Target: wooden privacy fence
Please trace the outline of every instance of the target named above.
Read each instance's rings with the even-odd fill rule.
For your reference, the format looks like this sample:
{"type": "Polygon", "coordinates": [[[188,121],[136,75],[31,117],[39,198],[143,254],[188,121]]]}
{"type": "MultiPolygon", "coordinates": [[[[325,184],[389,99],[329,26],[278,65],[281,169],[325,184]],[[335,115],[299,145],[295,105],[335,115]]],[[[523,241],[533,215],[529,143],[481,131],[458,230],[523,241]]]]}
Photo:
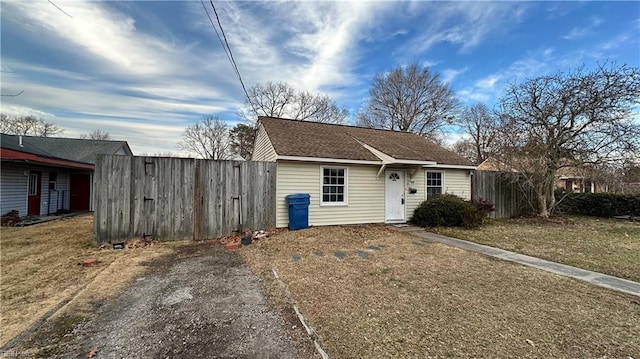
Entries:
{"type": "Polygon", "coordinates": [[[97,159],[94,177],[94,237],[97,242],[116,242],[136,237],[162,240],[203,239],[222,237],[237,231],[260,229],[275,226],[276,164],[268,162],[218,161],[178,158],[138,157],[111,155],[100,155],[97,159]]]}
{"type": "Polygon", "coordinates": [[[507,218],[528,213],[530,210],[530,199],[532,195],[532,191],[526,190],[519,182],[516,174],[486,171],[475,171],[472,181],[472,192],[474,198],[482,198],[491,201],[495,207],[495,211],[489,215],[493,218],[507,218]]]}

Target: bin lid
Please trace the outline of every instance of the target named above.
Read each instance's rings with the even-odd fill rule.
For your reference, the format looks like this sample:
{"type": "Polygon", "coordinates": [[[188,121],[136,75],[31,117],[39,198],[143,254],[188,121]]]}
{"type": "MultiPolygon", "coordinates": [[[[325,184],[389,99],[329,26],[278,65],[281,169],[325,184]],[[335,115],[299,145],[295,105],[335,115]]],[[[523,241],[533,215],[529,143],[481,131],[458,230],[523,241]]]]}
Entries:
{"type": "Polygon", "coordinates": [[[286,196],[285,198],[288,199],[306,199],[310,198],[310,194],[306,193],[297,193],[295,194],[291,194],[286,196]]]}

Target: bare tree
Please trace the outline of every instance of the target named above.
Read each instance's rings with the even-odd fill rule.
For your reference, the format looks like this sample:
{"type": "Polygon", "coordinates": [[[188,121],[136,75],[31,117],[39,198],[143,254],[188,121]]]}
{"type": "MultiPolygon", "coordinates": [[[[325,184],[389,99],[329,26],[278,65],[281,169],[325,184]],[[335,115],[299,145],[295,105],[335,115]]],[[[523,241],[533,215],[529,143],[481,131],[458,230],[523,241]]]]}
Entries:
{"type": "Polygon", "coordinates": [[[555,178],[558,170],[564,167],[576,167],[616,162],[638,157],[640,146],[640,123],[637,110],[640,103],[640,69],[625,66],[611,67],[601,66],[592,71],[586,72],[581,68],[572,72],[539,77],[520,84],[512,84],[500,101],[500,152],[502,161],[518,171],[535,193],[535,202],[539,215],[546,217],[551,214],[556,203],[554,196],[555,178]]]}
{"type": "Polygon", "coordinates": [[[166,151],[164,152],[144,152],[139,154],[138,156],[143,157],[156,157],[175,158],[188,158],[187,156],[179,154],[170,151],[166,151]]]}
{"type": "Polygon", "coordinates": [[[243,107],[237,114],[242,118],[252,123],[256,120],[258,116],[265,116],[287,118],[296,120],[329,123],[342,123],[348,118],[348,109],[345,107],[339,107],[328,95],[316,94],[305,91],[297,91],[292,87],[285,83],[280,83],[268,82],[263,84],[257,84],[248,89],[250,101],[246,99],[243,107]]]}
{"type": "Polygon", "coordinates": [[[63,129],[60,128],[52,122],[46,122],[42,119],[31,115],[23,116],[12,116],[4,114],[0,114],[0,131],[3,133],[17,135],[26,135],[44,137],[50,137],[62,133],[63,129]]]}
{"type": "Polygon", "coordinates": [[[229,158],[230,137],[226,123],[218,117],[207,116],[200,121],[186,128],[182,139],[179,143],[180,148],[197,154],[200,158],[215,160],[224,160],[229,158]]]}
{"type": "Polygon", "coordinates": [[[458,109],[458,101],[454,93],[447,83],[442,82],[439,74],[431,72],[428,68],[422,68],[416,62],[404,67],[400,66],[387,73],[380,73],[376,75],[370,93],[370,97],[363,110],[357,114],[357,124],[364,127],[379,128],[416,133],[428,137],[437,138],[445,125],[452,123],[455,114],[458,109]]]}
{"type": "Polygon", "coordinates": [[[255,137],[255,127],[249,125],[238,123],[230,130],[230,136],[231,140],[230,147],[232,153],[245,159],[246,160],[250,160],[252,156],[255,137]]]}
{"type": "Polygon", "coordinates": [[[488,109],[486,105],[480,103],[465,109],[461,114],[459,121],[459,125],[462,129],[464,133],[470,137],[470,143],[473,149],[473,157],[464,156],[478,164],[489,157],[496,138],[496,134],[498,125],[498,118],[488,109]]]}
{"type": "MultiPolygon", "coordinates": [[[[459,140],[449,147],[451,150],[462,157],[466,158],[474,163],[476,160],[476,153],[475,148],[473,142],[469,139],[464,138],[459,140]]],[[[478,164],[480,163],[475,163],[478,164]]]]}
{"type": "Polygon", "coordinates": [[[101,129],[97,129],[87,134],[82,134],[78,137],[82,139],[101,140],[111,140],[111,136],[110,136],[109,132],[100,130],[101,129]]]}

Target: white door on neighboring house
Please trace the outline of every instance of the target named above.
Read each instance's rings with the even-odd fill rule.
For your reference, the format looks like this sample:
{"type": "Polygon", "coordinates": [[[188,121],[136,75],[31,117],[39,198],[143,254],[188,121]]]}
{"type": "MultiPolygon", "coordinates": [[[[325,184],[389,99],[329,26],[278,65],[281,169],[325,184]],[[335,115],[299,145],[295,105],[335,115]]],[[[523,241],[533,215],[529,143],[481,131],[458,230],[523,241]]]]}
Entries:
{"type": "Polygon", "coordinates": [[[394,170],[386,170],[385,175],[385,222],[389,223],[396,222],[405,222],[405,175],[404,171],[394,170]]]}

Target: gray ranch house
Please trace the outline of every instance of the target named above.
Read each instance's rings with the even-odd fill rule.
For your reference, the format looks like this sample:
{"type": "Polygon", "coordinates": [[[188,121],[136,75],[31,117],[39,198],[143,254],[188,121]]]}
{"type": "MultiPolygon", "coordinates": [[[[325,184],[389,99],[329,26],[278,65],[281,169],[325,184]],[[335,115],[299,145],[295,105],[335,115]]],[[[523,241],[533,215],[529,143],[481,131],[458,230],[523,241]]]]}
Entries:
{"type": "Polygon", "coordinates": [[[29,216],[41,216],[70,211],[93,211],[93,176],[96,155],[100,154],[133,155],[127,141],[118,141],[26,136],[1,134],[0,143],[0,161],[1,165],[0,192],[1,214],[5,214],[16,209],[20,217],[29,216]]]}
{"type": "Polygon", "coordinates": [[[374,223],[402,223],[410,219],[415,209],[420,203],[434,195],[448,193],[467,199],[471,198],[471,176],[476,167],[469,161],[421,136],[410,133],[339,125],[316,123],[269,117],[259,117],[252,161],[277,162],[277,182],[276,227],[288,226],[288,209],[285,197],[290,194],[301,193],[310,193],[309,225],[328,225],[374,223]]]}

